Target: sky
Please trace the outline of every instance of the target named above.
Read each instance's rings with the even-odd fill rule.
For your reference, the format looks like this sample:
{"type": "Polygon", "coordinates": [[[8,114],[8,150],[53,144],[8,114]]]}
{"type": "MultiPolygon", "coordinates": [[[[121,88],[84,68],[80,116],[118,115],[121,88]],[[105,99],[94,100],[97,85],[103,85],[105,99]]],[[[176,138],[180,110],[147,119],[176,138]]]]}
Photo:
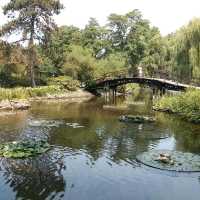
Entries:
{"type": "MultiPolygon", "coordinates": [[[[193,17],[200,17],[200,11],[199,13],[200,5],[200,0],[61,0],[65,7],[65,8],[60,15],[55,17],[56,22],[60,25],[73,25],[82,28],[86,25],[90,17],[93,17],[97,19],[101,25],[107,24],[107,18],[111,13],[124,14],[135,9],[139,9],[142,13],[144,17],[150,21],[152,25],[158,27],[163,35],[173,32],[190,21],[193,17]]],[[[2,15],[2,10],[0,10],[0,25],[6,22],[6,18],[2,15]]],[[[0,0],[0,7],[8,1],[9,0],[0,0]]]]}

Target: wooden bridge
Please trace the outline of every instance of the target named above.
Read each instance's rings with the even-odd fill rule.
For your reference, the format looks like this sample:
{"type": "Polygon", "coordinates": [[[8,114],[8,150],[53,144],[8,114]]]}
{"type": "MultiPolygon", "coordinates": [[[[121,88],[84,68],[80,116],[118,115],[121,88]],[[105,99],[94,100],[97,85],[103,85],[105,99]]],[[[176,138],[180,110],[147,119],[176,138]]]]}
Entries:
{"type": "Polygon", "coordinates": [[[197,87],[190,85],[180,83],[170,80],[162,79],[158,78],[138,77],[131,77],[124,73],[122,74],[118,74],[115,78],[113,73],[112,75],[111,73],[112,77],[107,76],[107,75],[102,78],[97,79],[91,82],[86,84],[86,88],[88,91],[95,92],[100,89],[109,89],[116,90],[117,87],[123,85],[130,83],[136,83],[141,85],[145,85],[152,88],[153,89],[155,88],[160,90],[163,91],[167,90],[180,91],[184,91],[188,88],[193,88],[200,89],[200,87],[197,87]]]}

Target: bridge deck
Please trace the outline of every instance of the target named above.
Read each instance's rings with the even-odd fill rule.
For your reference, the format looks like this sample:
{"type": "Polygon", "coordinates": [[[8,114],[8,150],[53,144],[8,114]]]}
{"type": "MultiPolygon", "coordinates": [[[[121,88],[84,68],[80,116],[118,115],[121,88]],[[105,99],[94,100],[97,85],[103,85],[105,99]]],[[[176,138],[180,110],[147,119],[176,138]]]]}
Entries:
{"type": "Polygon", "coordinates": [[[94,85],[90,87],[87,88],[90,89],[94,89],[92,90],[102,89],[106,87],[115,88],[118,86],[130,83],[134,83],[143,84],[147,85],[151,87],[157,87],[161,89],[165,89],[179,91],[183,91],[187,89],[187,88],[191,88],[200,89],[200,87],[192,86],[193,85],[184,84],[172,81],[173,80],[168,80],[157,78],[136,77],[135,77],[120,77],[122,78],[117,78],[111,79],[107,78],[103,80],[101,79],[96,80],[94,85]]]}
{"type": "Polygon", "coordinates": [[[179,86],[183,87],[187,89],[188,88],[200,89],[200,87],[195,86],[187,84],[183,84],[178,82],[172,81],[174,80],[169,80],[157,78],[147,78],[143,77],[143,79],[153,80],[160,81],[160,82],[170,84],[175,86],[179,86]]]}

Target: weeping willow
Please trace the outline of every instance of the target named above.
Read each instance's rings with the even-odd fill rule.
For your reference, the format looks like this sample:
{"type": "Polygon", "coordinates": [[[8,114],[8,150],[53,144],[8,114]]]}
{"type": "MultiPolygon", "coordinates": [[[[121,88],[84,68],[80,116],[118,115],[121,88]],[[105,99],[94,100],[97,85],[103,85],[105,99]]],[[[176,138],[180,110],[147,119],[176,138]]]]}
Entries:
{"type": "Polygon", "coordinates": [[[183,80],[185,81],[189,81],[193,80],[198,81],[200,80],[200,18],[195,18],[186,26],[182,27],[179,31],[178,30],[175,36],[175,50],[174,54],[175,56],[175,60],[174,71],[175,71],[178,78],[183,80]]]}

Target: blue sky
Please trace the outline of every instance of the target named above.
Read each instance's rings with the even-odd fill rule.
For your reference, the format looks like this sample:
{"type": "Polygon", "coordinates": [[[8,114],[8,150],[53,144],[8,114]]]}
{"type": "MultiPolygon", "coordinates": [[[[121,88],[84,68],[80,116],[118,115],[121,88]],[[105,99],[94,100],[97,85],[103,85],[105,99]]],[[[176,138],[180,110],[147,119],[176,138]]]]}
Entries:
{"type": "MultiPolygon", "coordinates": [[[[112,13],[124,14],[134,9],[138,9],[141,10],[145,18],[149,19],[153,25],[159,27],[163,35],[165,35],[176,30],[178,28],[185,24],[194,17],[200,17],[200,11],[199,13],[200,5],[200,0],[61,0],[65,7],[61,14],[57,17],[55,17],[56,21],[59,25],[74,25],[83,28],[87,22],[90,17],[95,17],[102,25],[106,23],[107,16],[112,13]]],[[[0,18],[0,25],[7,21],[6,20],[1,11],[0,18]]],[[[8,1],[9,0],[0,0],[0,7],[8,1]]]]}

